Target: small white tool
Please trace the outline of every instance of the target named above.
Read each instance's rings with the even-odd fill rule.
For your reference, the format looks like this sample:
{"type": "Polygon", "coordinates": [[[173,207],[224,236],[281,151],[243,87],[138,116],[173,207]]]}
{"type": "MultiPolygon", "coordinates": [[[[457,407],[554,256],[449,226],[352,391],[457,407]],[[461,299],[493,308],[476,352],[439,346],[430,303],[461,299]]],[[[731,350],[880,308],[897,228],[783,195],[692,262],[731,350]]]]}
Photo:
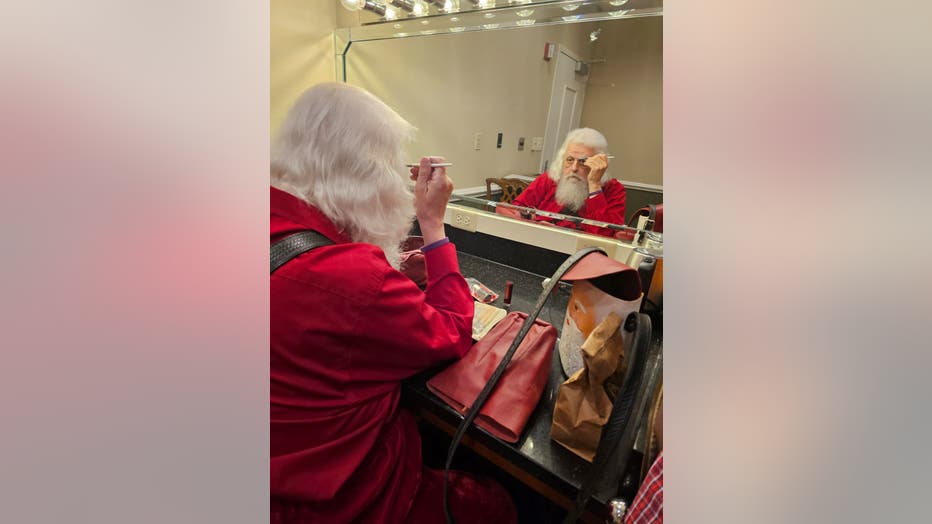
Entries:
{"type": "MultiPolygon", "coordinates": [[[[438,167],[448,167],[454,165],[451,163],[434,163],[429,165],[433,168],[438,167]]],[[[409,163],[405,165],[408,167],[419,167],[419,163],[409,163]]]]}
{"type": "MultiPolygon", "coordinates": [[[[577,159],[580,164],[584,164],[588,157],[579,157],[581,158],[577,159]]],[[[607,160],[608,159],[611,159],[616,158],[612,155],[606,155],[607,160]]]]}

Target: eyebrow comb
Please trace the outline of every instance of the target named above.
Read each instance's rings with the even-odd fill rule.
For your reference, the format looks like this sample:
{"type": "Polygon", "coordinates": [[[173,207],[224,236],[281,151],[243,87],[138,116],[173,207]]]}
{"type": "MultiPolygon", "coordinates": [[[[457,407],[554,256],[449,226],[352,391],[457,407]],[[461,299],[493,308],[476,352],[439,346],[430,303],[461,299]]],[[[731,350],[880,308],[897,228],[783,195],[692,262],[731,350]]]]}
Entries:
{"type": "MultiPolygon", "coordinates": [[[[582,157],[577,159],[580,163],[584,163],[589,157],[582,157]]],[[[616,158],[612,155],[606,155],[607,159],[611,159],[616,158]]]]}

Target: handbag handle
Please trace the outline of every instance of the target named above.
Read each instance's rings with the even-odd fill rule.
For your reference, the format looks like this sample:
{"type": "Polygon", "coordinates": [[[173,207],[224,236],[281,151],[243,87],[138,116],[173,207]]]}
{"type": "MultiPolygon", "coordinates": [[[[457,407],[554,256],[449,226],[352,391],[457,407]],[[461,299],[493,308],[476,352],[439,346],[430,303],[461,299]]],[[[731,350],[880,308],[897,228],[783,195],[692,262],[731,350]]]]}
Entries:
{"type": "Polygon", "coordinates": [[[633,319],[635,335],[631,355],[631,364],[626,371],[621,388],[613,400],[612,411],[603,428],[592,465],[578,493],[573,509],[567,514],[564,524],[570,524],[576,521],[584,509],[606,467],[610,463],[615,462],[621,475],[623,474],[638,431],[638,424],[633,422],[643,419],[644,406],[651,387],[655,385],[661,368],[659,357],[651,352],[650,343],[652,332],[651,318],[644,314],[631,313],[629,320],[633,319]],[[625,453],[619,459],[613,460],[617,453],[625,453]]]}
{"type": "Polygon", "coordinates": [[[446,519],[448,524],[455,524],[455,520],[449,508],[448,501],[448,474],[454,454],[463,436],[478,414],[484,403],[488,398],[504,373],[514,354],[535,321],[551,293],[558,283],[561,277],[580,260],[589,254],[596,251],[606,254],[600,247],[587,247],[573,254],[557,269],[541,293],[531,313],[529,313],[518,333],[500,362],[468,411],[454,434],[449,448],[444,471],[443,490],[443,505],[446,519]]]}

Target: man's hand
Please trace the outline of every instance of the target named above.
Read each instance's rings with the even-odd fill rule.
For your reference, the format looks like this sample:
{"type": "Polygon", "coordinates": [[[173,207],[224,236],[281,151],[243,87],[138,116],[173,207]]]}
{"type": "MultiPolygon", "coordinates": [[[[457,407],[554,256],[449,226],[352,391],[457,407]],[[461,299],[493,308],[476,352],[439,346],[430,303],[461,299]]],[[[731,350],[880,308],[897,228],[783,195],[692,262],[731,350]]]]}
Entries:
{"type": "Polygon", "coordinates": [[[587,178],[590,193],[591,192],[601,189],[601,180],[608,166],[608,159],[606,154],[602,154],[600,153],[587,158],[584,164],[589,168],[589,172],[587,178]]]}
{"type": "Polygon", "coordinates": [[[444,157],[433,156],[420,158],[419,166],[411,169],[411,180],[415,180],[414,196],[415,212],[425,244],[429,244],[444,237],[444,215],[448,201],[454,187],[452,182],[446,174],[445,167],[431,168],[431,163],[444,163],[444,157]]]}

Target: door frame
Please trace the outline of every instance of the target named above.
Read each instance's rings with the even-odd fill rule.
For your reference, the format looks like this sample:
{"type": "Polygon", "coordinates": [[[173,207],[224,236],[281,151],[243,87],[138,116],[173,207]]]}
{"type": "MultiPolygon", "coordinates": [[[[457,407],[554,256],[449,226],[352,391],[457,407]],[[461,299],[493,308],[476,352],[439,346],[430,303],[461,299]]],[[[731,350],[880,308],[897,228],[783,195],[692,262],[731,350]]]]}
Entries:
{"type": "Polygon", "coordinates": [[[588,79],[588,73],[584,75],[576,74],[576,64],[584,61],[574,52],[563,45],[558,45],[555,53],[556,59],[544,137],[544,142],[539,165],[539,173],[547,170],[556,150],[560,146],[568,131],[579,127],[588,79]],[[579,92],[573,112],[570,117],[570,125],[565,127],[565,131],[561,131],[561,108],[563,101],[564,87],[570,83],[575,84],[579,92]],[[572,64],[569,70],[573,76],[571,80],[559,72],[566,71],[567,64],[572,64]]]}

